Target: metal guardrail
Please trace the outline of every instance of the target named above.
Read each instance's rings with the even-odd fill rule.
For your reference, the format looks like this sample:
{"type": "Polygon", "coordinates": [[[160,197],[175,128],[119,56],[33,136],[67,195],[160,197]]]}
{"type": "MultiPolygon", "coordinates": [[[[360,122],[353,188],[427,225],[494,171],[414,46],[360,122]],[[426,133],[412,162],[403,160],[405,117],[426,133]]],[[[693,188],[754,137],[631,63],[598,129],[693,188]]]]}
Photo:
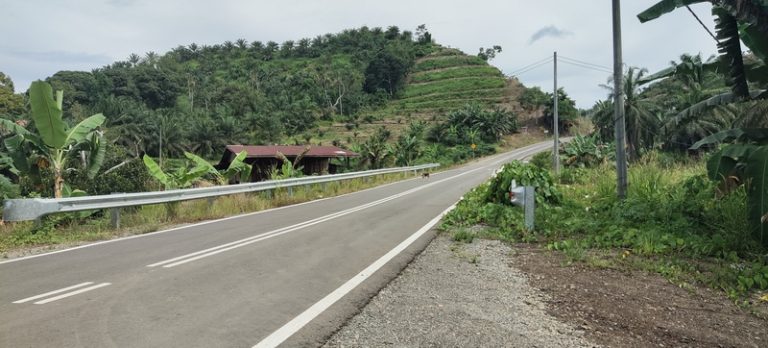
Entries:
{"type": "MultiPolygon", "coordinates": [[[[105,195],[62,198],[45,198],[11,199],[5,200],[3,210],[3,220],[8,221],[22,221],[37,220],[48,214],[93,210],[119,208],[133,206],[147,205],[217,197],[227,195],[261,191],[305,185],[317,184],[349,179],[361,178],[378,175],[422,170],[441,166],[435,163],[416,166],[389,168],[338,174],[265,181],[261,182],[187,189],[134,193],[122,193],[105,195]]],[[[117,218],[119,225],[119,214],[117,218]]]]}

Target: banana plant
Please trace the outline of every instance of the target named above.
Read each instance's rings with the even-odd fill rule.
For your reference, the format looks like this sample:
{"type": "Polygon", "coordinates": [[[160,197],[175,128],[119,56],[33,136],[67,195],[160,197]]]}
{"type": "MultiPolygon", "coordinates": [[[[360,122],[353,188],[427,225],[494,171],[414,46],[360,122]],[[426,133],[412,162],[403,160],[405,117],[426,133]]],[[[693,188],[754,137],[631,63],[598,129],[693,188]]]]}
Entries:
{"type": "Polygon", "coordinates": [[[34,133],[19,125],[7,120],[3,120],[2,127],[14,134],[4,139],[4,144],[13,161],[14,165],[21,173],[39,177],[40,170],[51,167],[54,177],[54,194],[55,198],[61,198],[64,181],[63,175],[71,159],[76,159],[78,155],[84,152],[88,154],[84,168],[90,178],[94,177],[103,163],[106,147],[102,133],[97,129],[107,120],[103,114],[96,114],[91,116],[70,128],[62,118],[63,91],[57,91],[55,99],[51,86],[47,83],[40,81],[34,81],[29,90],[32,116],[37,133],[34,133]]]}
{"type": "Polygon", "coordinates": [[[144,154],[143,161],[151,176],[161,183],[165,189],[177,189],[190,187],[196,181],[208,175],[212,176],[221,184],[225,184],[236,175],[240,175],[240,178],[250,178],[251,166],[243,162],[248,153],[244,150],[235,157],[226,170],[219,171],[209,162],[202,158],[194,154],[187,152],[184,153],[189,162],[172,170],[166,172],[150,157],[144,154]]]}
{"type": "Polygon", "coordinates": [[[252,169],[252,166],[244,162],[247,156],[247,152],[248,151],[244,150],[239,153],[236,156],[230,163],[227,169],[222,170],[218,171],[227,183],[235,178],[238,178],[240,182],[250,181],[252,169]]]}
{"type": "Polygon", "coordinates": [[[697,150],[704,146],[709,146],[724,142],[733,142],[722,147],[711,156],[707,163],[707,170],[710,180],[721,182],[726,189],[746,184],[748,213],[753,235],[763,245],[768,247],[768,129],[764,128],[743,129],[738,128],[717,133],[707,137],[693,145],[690,149],[697,150]]]}
{"type": "MultiPolygon", "coordinates": [[[[716,35],[718,50],[721,55],[718,62],[708,62],[705,67],[725,73],[731,89],[731,93],[725,93],[702,102],[708,105],[718,102],[727,103],[745,99],[768,98],[766,91],[750,92],[747,84],[747,80],[764,84],[768,81],[768,29],[768,0],[663,0],[637,15],[641,23],[655,19],[678,8],[709,1],[712,5],[712,13],[716,18],[716,35]],[[745,63],[741,47],[742,40],[759,61],[745,63]]],[[[666,77],[674,74],[674,69],[668,68],[657,73],[648,78],[643,82],[648,82],[654,79],[666,77]]],[[[693,106],[701,109],[706,105],[702,104],[693,106]]]]}
{"type": "Polygon", "coordinates": [[[191,168],[187,165],[180,166],[170,171],[165,171],[150,157],[144,154],[143,161],[151,176],[163,185],[164,189],[178,189],[190,187],[195,182],[207,174],[211,173],[212,165],[211,167],[200,165],[198,164],[191,168]]]}

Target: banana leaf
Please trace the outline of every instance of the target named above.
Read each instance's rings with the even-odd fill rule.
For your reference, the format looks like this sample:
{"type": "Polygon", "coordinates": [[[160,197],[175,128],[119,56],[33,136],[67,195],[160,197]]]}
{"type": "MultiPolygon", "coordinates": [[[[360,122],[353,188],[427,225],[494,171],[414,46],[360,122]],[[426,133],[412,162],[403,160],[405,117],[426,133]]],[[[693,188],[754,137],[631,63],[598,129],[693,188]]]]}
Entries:
{"type": "Polygon", "coordinates": [[[637,16],[641,23],[643,23],[657,18],[667,13],[671,12],[677,8],[692,4],[698,3],[707,2],[707,0],[664,0],[659,2],[637,15],[637,16]]]}
{"type": "Polygon", "coordinates": [[[67,127],[62,119],[62,111],[59,105],[60,100],[54,100],[51,86],[47,83],[40,81],[36,81],[32,83],[29,91],[30,97],[30,103],[32,111],[32,116],[39,134],[45,145],[54,148],[60,148],[64,147],[67,136],[65,128],[67,127]]]}
{"type": "Polygon", "coordinates": [[[94,178],[103,164],[105,159],[107,145],[104,141],[102,133],[95,131],[89,135],[90,140],[89,142],[91,147],[90,154],[88,161],[87,172],[87,178],[94,178]]]}
{"type": "Polygon", "coordinates": [[[163,185],[167,188],[171,188],[172,184],[167,174],[163,172],[159,165],[150,157],[146,155],[143,156],[143,161],[151,176],[157,180],[163,185]]]}
{"type": "Polygon", "coordinates": [[[762,145],[764,144],[768,144],[768,129],[764,128],[736,128],[713,134],[702,139],[689,148],[692,150],[697,150],[702,146],[726,142],[737,141],[746,142],[750,142],[762,145]]]}
{"type": "Polygon", "coordinates": [[[69,130],[64,143],[66,145],[76,144],[81,142],[85,140],[87,135],[89,135],[92,131],[100,126],[105,122],[106,118],[103,114],[95,114],[85,119],[69,130]]]}
{"type": "Polygon", "coordinates": [[[760,146],[753,151],[749,157],[745,171],[745,176],[749,180],[748,193],[748,212],[754,236],[764,246],[768,246],[768,225],[763,218],[768,212],[768,146],[760,146]]]}

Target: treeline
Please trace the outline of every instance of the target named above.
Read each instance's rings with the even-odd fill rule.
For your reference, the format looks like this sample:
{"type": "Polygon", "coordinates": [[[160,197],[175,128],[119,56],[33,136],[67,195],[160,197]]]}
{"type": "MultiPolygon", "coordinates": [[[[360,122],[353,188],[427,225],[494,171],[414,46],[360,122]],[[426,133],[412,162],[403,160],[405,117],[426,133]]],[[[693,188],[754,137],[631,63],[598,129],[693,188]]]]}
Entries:
{"type": "Polygon", "coordinates": [[[362,27],[332,34],[282,43],[240,40],[210,46],[193,44],[178,47],[162,55],[150,51],[142,56],[133,53],[128,59],[89,72],[61,71],[46,79],[56,90],[63,90],[65,95],[65,119],[76,122],[91,114],[99,112],[107,115],[107,138],[137,156],[141,153],[178,157],[186,150],[213,158],[228,143],[266,144],[279,142],[313,128],[318,120],[346,120],[354,118],[366,110],[377,108],[398,95],[405,82],[405,76],[417,58],[426,55],[434,49],[430,33],[421,25],[415,33],[392,26],[386,29],[362,27]]]}

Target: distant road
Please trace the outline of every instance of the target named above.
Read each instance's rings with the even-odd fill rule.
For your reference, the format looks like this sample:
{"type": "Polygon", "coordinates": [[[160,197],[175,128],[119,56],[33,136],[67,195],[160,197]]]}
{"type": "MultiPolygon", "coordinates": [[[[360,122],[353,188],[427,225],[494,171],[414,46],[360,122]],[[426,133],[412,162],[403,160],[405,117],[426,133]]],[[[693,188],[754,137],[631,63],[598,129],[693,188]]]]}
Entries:
{"type": "Polygon", "coordinates": [[[432,228],[441,214],[466,192],[484,181],[503,163],[550,149],[550,141],[477,161],[461,168],[433,174],[428,179],[416,178],[342,196],[197,224],[185,227],[46,254],[0,262],[0,347],[190,347],[315,346],[320,344],[387,282],[428,242],[432,228]]]}

